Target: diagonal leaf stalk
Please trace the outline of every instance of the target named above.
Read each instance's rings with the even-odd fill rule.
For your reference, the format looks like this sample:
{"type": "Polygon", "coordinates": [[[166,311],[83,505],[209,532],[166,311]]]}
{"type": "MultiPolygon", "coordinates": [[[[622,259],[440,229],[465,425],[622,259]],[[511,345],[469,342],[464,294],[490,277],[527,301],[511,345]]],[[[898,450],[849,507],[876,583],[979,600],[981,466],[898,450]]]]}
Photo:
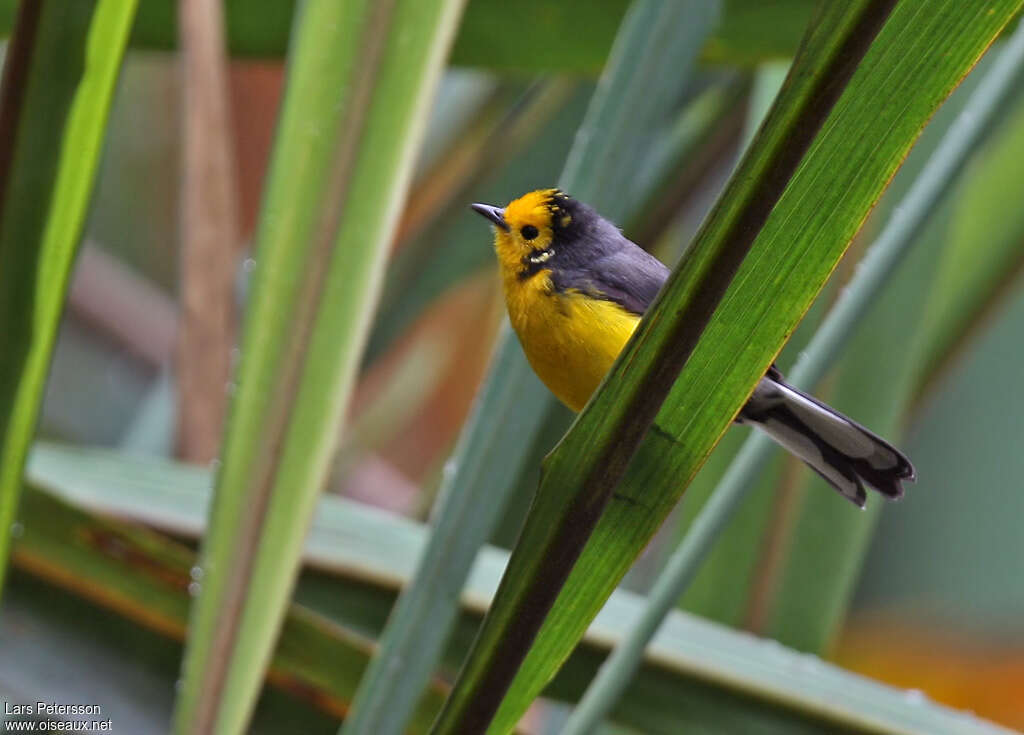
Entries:
{"type": "Polygon", "coordinates": [[[595,614],[667,515],[814,298],[932,113],[960,81],[1022,4],[1017,0],[966,9],[958,0],[924,0],[892,6],[869,3],[827,4],[810,30],[776,104],[684,261],[672,276],[603,385],[545,465],[544,478],[492,608],[434,732],[478,732],[487,727],[495,701],[509,688],[490,727],[492,732],[508,732],[560,666],[595,614]],[[756,238],[724,300],[704,330],[704,318],[733,272],[731,258],[747,251],[746,237],[756,238]],[[643,433],[667,383],[671,387],[652,431],[643,433]],[[813,136],[818,136],[798,167],[789,165],[813,136]],[[677,378],[674,371],[693,348],[692,357],[677,378]],[[640,437],[639,455],[625,467],[640,437]],[[625,483],[611,489],[627,468],[625,483]],[[703,336],[694,347],[689,341],[703,330],[703,336]],[[842,90],[834,111],[826,109],[842,90]],[[867,53],[876,29],[882,32],[867,53]],[[882,29],[872,24],[887,18],[882,29]]]}
{"type": "MultiPolygon", "coordinates": [[[[545,672],[519,670],[585,545],[589,541],[619,481],[727,289],[798,166],[893,9],[894,2],[869,0],[823,11],[806,38],[787,85],[751,149],[683,261],[677,267],[619,359],[568,434],[545,462],[542,483],[492,608],[434,730],[438,733],[478,733],[491,727],[500,732],[509,729],[565,656],[535,655],[534,660],[545,672]],[[524,688],[505,701],[505,694],[520,674],[524,688]],[[628,365],[631,380],[620,377],[628,365]]],[[[727,414],[733,415],[772,356],[765,350],[766,363],[750,375],[749,385],[738,382],[727,414]]],[[[649,513],[647,498],[634,501],[649,513]]],[[[710,436],[712,444],[727,421],[710,436]]]]}
{"type": "Polygon", "coordinates": [[[241,733],[250,717],[294,584],[304,539],[345,412],[378,293],[387,254],[427,116],[428,106],[461,11],[462,0],[399,0],[348,2],[309,0],[301,5],[290,52],[286,93],[259,225],[253,295],[248,309],[237,390],[226,435],[223,462],[202,555],[202,591],[192,611],[183,682],[173,719],[176,733],[241,733]]]}
{"type": "MultiPolygon", "coordinates": [[[[470,3],[451,56],[453,65],[483,68],[525,77],[548,72],[597,76],[606,60],[618,26],[630,0],[600,0],[599,6],[589,2],[554,3],[549,0],[519,0],[513,13],[504,0],[476,0],[470,3]],[[586,8],[586,33],[574,38],[571,32],[580,21],[582,8],[586,8]]],[[[763,0],[729,0],[730,13],[702,50],[702,60],[714,64],[751,68],[767,60],[792,57],[815,4],[814,0],[773,0],[771,24],[764,24],[763,0]]],[[[279,58],[285,55],[293,9],[300,4],[297,0],[230,0],[225,3],[227,39],[232,57],[279,58]]],[[[131,37],[132,48],[163,51],[174,50],[177,40],[172,1],[168,0],[148,0],[143,3],[131,37]]],[[[9,13],[0,13],[0,36],[8,33],[9,13]]],[[[15,0],[2,0],[0,10],[14,6],[15,0]]]]}
{"type": "MultiPolygon", "coordinates": [[[[825,375],[891,275],[915,241],[937,204],[949,192],[969,157],[1019,83],[1024,65],[1024,26],[1016,30],[936,150],[867,253],[847,287],[789,373],[788,380],[797,387],[809,390],[825,375]]],[[[744,498],[776,446],[761,433],[751,434],[652,588],[646,606],[637,624],[604,664],[563,730],[563,735],[584,735],[596,731],[602,719],[612,710],[641,663],[646,646],[692,580],[718,536],[744,498]]]]}
{"type": "Polygon", "coordinates": [[[66,5],[57,0],[21,3],[20,20],[5,63],[3,123],[1,187],[5,198],[0,226],[0,326],[4,356],[0,371],[0,582],[2,586],[24,466],[36,424],[71,271],[86,218],[103,142],[110,107],[138,0],[103,0],[66,5]],[[36,40],[20,38],[27,31],[36,40]],[[30,27],[21,27],[22,20],[32,21],[30,27]]]}
{"type": "MultiPolygon", "coordinates": [[[[771,498],[767,492],[754,491],[755,497],[745,504],[726,533],[719,538],[714,549],[685,597],[680,600],[679,607],[725,624],[736,624],[749,589],[750,570],[758,558],[758,549],[753,540],[761,537],[771,498]],[[717,581],[724,578],[732,580],[732,584],[724,586],[717,581]]],[[[670,554],[681,541],[694,517],[707,500],[745,438],[735,431],[728,431],[691,483],[674,519],[668,522],[674,526],[659,560],[648,564],[652,568],[643,589],[648,590],[670,554]]],[[[742,144],[745,148],[753,137],[785,81],[791,61],[787,60],[762,65],[756,73],[744,119],[742,144]]],[[[827,285],[776,358],[777,363],[791,365],[790,357],[803,349],[824,315],[823,305],[831,301],[833,286],[827,285]]],[[[762,474],[759,486],[766,487],[772,480],[774,465],[762,474]]]]}
{"type": "MultiPolygon", "coordinates": [[[[411,585],[401,594],[381,639],[379,651],[368,670],[341,732],[345,735],[387,735],[401,731],[439,659],[459,612],[459,594],[480,547],[490,538],[503,513],[519,469],[531,446],[526,437],[536,434],[552,401],[527,364],[516,339],[506,322],[488,376],[444,477],[433,530],[411,585]]],[[[634,5],[624,20],[609,63],[567,161],[559,185],[621,219],[631,213],[621,210],[614,183],[627,174],[660,119],[665,119],[683,93],[695,59],[717,16],[715,4],[690,0],[642,0],[634,5]]]]}

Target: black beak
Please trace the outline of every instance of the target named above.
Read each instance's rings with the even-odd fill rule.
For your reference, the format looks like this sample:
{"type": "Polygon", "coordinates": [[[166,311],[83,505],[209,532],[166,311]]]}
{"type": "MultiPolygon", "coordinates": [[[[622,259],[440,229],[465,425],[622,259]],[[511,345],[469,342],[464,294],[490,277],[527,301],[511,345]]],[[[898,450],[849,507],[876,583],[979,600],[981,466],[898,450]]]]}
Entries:
{"type": "Polygon", "coordinates": [[[479,203],[475,203],[471,205],[471,209],[490,221],[496,226],[507,232],[511,231],[509,226],[504,219],[504,209],[485,204],[479,203]]]}

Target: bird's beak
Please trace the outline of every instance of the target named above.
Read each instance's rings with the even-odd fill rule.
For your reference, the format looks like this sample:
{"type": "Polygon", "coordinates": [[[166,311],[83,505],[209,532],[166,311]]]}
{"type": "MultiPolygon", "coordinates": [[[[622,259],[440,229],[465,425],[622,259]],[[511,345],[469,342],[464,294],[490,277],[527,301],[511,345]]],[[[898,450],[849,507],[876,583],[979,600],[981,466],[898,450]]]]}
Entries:
{"type": "Polygon", "coordinates": [[[475,203],[471,205],[471,209],[492,222],[496,226],[509,233],[510,229],[504,218],[504,209],[485,204],[479,203],[475,203]]]}

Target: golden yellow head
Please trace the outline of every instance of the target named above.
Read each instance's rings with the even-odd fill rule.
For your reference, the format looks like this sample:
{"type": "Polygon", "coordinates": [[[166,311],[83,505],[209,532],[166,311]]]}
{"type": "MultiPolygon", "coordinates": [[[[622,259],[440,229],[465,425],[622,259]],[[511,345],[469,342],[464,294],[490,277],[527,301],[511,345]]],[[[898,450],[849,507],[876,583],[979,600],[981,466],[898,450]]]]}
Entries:
{"type": "Polygon", "coordinates": [[[503,209],[481,204],[474,204],[473,209],[491,221],[495,227],[495,250],[502,268],[507,273],[519,273],[530,258],[549,250],[558,231],[564,230],[572,223],[572,216],[569,211],[570,198],[558,189],[541,189],[526,194],[510,203],[503,209]]]}

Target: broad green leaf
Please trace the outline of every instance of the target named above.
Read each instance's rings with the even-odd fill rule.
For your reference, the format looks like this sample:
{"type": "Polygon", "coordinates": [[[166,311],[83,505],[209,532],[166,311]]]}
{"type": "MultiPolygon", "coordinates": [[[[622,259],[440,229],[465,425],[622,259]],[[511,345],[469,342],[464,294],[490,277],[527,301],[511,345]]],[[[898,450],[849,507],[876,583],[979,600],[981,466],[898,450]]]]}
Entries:
{"type": "Polygon", "coordinates": [[[521,73],[555,70],[596,73],[602,69],[629,4],[628,0],[572,0],[556,3],[534,0],[506,3],[496,0],[470,0],[453,51],[453,63],[488,67],[521,73]]]}
{"type": "MultiPolygon", "coordinates": [[[[225,30],[229,51],[232,55],[251,56],[269,56],[284,57],[289,48],[290,34],[299,4],[296,0],[222,0],[224,7],[225,30]]],[[[178,16],[176,0],[141,0],[139,16],[132,33],[132,45],[142,48],[171,49],[176,47],[178,40],[178,16]]]]}
{"type": "Polygon", "coordinates": [[[4,357],[0,364],[0,586],[2,581],[25,460],[35,429],[67,286],[88,209],[111,102],[137,0],[101,0],[67,5],[59,0],[23,3],[22,24],[7,50],[4,75],[3,142],[0,201],[0,332],[4,357]]]}
{"type": "MultiPolygon", "coordinates": [[[[598,73],[604,65],[620,22],[629,4],[628,0],[524,0],[511,4],[497,0],[470,0],[453,53],[453,63],[527,74],[549,71],[598,73]]],[[[815,6],[815,0],[777,0],[769,4],[759,0],[725,0],[724,23],[709,40],[702,55],[708,62],[751,65],[767,59],[792,56],[815,6]]],[[[224,0],[227,34],[231,53],[236,56],[279,57],[285,53],[296,0],[224,0]]],[[[138,20],[132,33],[132,45],[142,48],[171,49],[177,43],[177,14],[173,0],[142,0],[138,20]]],[[[16,0],[0,0],[0,34],[10,29],[16,0]]]]}
{"type": "Polygon", "coordinates": [[[802,36],[819,3],[815,0],[789,0],[767,3],[756,0],[725,0],[724,22],[716,35],[712,37],[704,50],[704,57],[708,62],[753,66],[764,61],[788,59],[796,54],[802,36]]]}
{"type": "Polygon", "coordinates": [[[398,0],[392,6],[365,1],[340,4],[329,0],[311,0],[303,5],[292,41],[286,92],[257,235],[255,281],[246,319],[242,355],[209,532],[204,544],[202,592],[194,607],[174,728],[179,733],[237,733],[246,727],[293,586],[305,533],[323,482],[352,387],[390,243],[425,122],[427,107],[458,19],[461,3],[457,0],[398,0]]]}
{"type": "MultiPolygon", "coordinates": [[[[613,714],[617,721],[650,733],[746,731],[833,734],[838,732],[987,734],[1007,731],[839,669],[818,660],[680,612],[672,612],[649,648],[643,670],[613,714]]],[[[33,490],[28,497],[41,497],[25,508],[46,510],[22,517],[25,532],[17,548],[43,559],[66,560],[90,588],[78,591],[108,607],[125,598],[135,600],[143,616],[146,610],[184,609],[182,582],[190,581],[191,556],[177,544],[120,521],[101,520],[68,506],[67,502],[107,517],[139,519],[189,535],[201,534],[210,497],[211,474],[206,470],[102,450],[38,444],[29,467],[30,482],[64,503],[33,490]],[[82,542],[117,529],[131,554],[110,555],[107,547],[82,542]]],[[[300,586],[299,595],[345,625],[375,634],[383,626],[396,592],[409,582],[430,532],[426,526],[334,496],[323,496],[306,546],[308,563],[342,576],[333,580],[307,578],[300,586]]],[[[330,701],[348,696],[352,679],[342,664],[357,660],[361,642],[345,654],[347,636],[335,636],[336,626],[309,627],[309,637],[292,637],[293,617],[288,618],[282,638],[305,646],[305,654],[294,657],[280,650],[274,660],[275,684],[287,688],[289,675],[330,701]],[[322,650],[338,651],[338,656],[307,655],[322,650]]],[[[608,652],[635,624],[645,599],[621,590],[614,593],[546,695],[574,701],[608,652]]],[[[477,620],[486,611],[508,559],[508,553],[485,546],[462,594],[463,608],[477,620]]],[[[476,623],[463,616],[455,636],[454,661],[469,645],[476,623]]],[[[39,575],[75,590],[75,577],[48,575],[45,562],[39,575]]],[[[427,713],[440,704],[433,694],[420,708],[427,713]]],[[[146,622],[124,607],[114,607],[135,621],[146,622]]]]}
{"type": "MultiPolygon", "coordinates": [[[[560,69],[572,71],[594,72],[600,69],[609,52],[619,23],[628,5],[625,0],[571,0],[555,3],[538,0],[522,0],[512,5],[496,0],[474,0],[469,6],[453,52],[453,63],[488,67],[520,73],[560,69]],[[578,33],[566,32],[576,26],[585,30],[578,33]]],[[[788,57],[794,54],[801,36],[815,7],[815,0],[789,0],[766,3],[755,0],[724,0],[722,22],[708,38],[701,55],[709,62],[748,65],[767,59],[788,57]]]]}
{"type": "Polygon", "coordinates": [[[474,732],[486,729],[506,688],[510,688],[491,726],[493,732],[507,732],[558,668],[634,558],[640,553],[809,305],[929,117],[961,79],[1021,4],[1013,0],[970,11],[952,0],[934,0],[912,4],[831,4],[812,26],[781,95],[715,210],[599,391],[546,464],[541,487],[494,604],[434,732],[474,732]],[[656,429],[648,433],[621,487],[614,489],[656,412],[656,429]],[[705,330],[704,325],[732,278],[732,287],[705,330]],[[796,172],[805,144],[811,148],[796,172]]]}

